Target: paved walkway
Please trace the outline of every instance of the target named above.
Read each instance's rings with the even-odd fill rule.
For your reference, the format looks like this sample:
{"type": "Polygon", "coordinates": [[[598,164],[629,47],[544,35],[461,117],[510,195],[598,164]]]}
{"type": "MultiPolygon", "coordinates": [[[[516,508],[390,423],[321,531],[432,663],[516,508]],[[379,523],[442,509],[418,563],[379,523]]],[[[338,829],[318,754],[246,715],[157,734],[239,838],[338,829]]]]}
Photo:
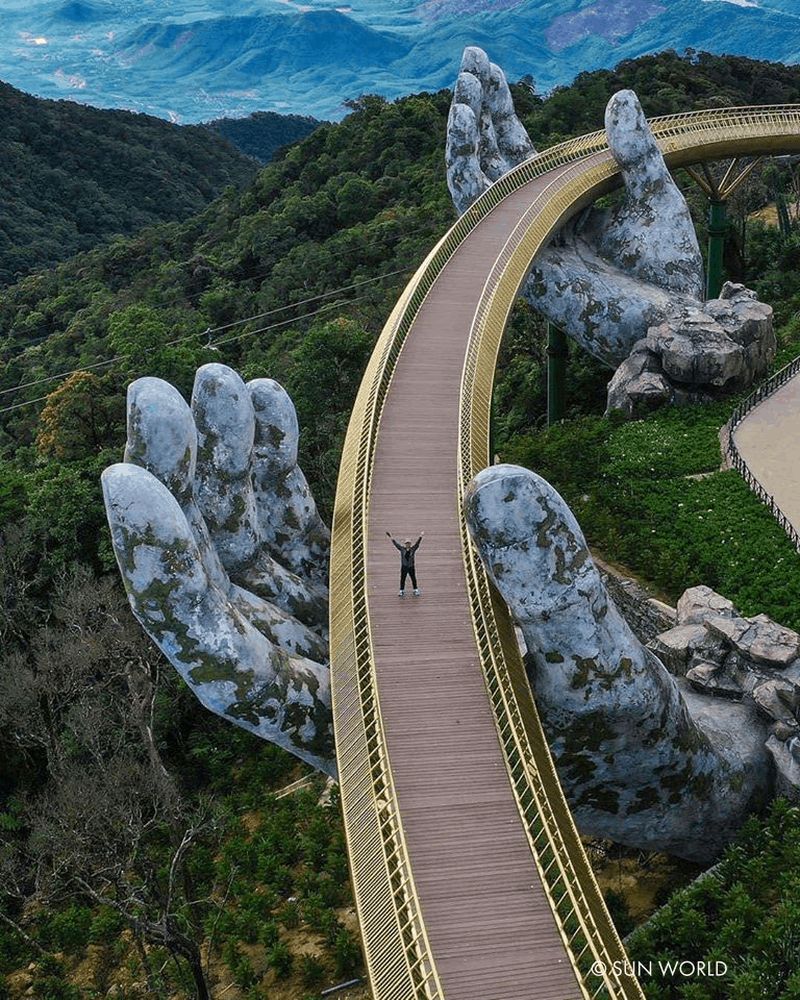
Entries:
{"type": "Polygon", "coordinates": [[[796,530],[800,531],[800,373],[753,409],[738,426],[734,433],[734,440],[743,458],[754,475],[791,522],[796,530]]]}

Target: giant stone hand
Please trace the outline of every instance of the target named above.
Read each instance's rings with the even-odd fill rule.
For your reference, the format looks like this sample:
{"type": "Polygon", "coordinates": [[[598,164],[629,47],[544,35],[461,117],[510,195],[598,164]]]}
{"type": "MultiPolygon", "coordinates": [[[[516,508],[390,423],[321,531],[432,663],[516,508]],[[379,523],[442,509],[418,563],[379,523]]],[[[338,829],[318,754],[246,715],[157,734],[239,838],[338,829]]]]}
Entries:
{"type": "MultiPolygon", "coordinates": [[[[688,206],[668,170],[634,92],[623,89],[608,101],[605,124],[609,147],[621,170],[624,188],[622,199],[610,210],[589,209],[566,224],[534,260],[522,294],[532,305],[597,359],[619,371],[609,393],[609,407],[630,412],[664,402],[682,401],[746,386],[766,371],[776,351],[770,309],[739,286],[728,286],[722,298],[703,304],[703,264],[688,206]]],[[[450,110],[446,154],[448,185],[457,211],[462,214],[494,180],[536,152],[516,114],[505,77],[480,48],[469,47],[465,51],[450,110]]]]}
{"type": "Polygon", "coordinates": [[[575,517],[559,494],[537,474],[511,465],[495,465],[477,475],[464,501],[469,529],[486,568],[523,633],[528,650],[527,665],[533,692],[561,779],[581,831],[639,848],[666,851],[702,862],[714,857],[751,810],[771,793],[772,773],[764,743],[767,729],[752,705],[724,702],[699,695],[670,675],[654,653],[638,641],[608,594],[575,517]]]}
{"type": "Polygon", "coordinates": [[[333,742],[326,632],[328,535],[297,462],[298,423],[290,398],[275,381],[260,378],[246,385],[233,370],[217,363],[198,369],[190,408],[175,387],[157,378],[141,378],[128,389],[128,439],[124,462],[105,469],[102,484],[115,553],[134,615],[206,707],[225,718],[281,746],[318,769],[333,774],[333,742]]]}

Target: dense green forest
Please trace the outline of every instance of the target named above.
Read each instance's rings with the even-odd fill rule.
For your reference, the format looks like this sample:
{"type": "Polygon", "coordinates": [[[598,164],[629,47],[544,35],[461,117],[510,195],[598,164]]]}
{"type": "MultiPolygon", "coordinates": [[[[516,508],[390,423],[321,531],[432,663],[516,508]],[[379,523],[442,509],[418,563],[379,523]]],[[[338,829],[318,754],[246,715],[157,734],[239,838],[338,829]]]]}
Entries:
{"type": "MultiPolygon", "coordinates": [[[[330,514],[338,458],[348,414],[372,345],[407,277],[454,218],[442,170],[448,93],[413,95],[394,103],[364,96],[341,124],[324,124],[263,169],[243,192],[231,189],[193,218],[150,228],[18,281],[0,299],[0,635],[3,645],[0,733],[0,968],[12,996],[87,998],[114,987],[118,995],[188,996],[198,969],[212,984],[235,983],[226,997],[302,998],[360,969],[335,793],[328,804],[318,781],[282,799],[267,795],[306,773],[281,753],[208,717],[134,625],[115,573],[98,484],[99,473],[124,447],[124,386],[143,373],[167,378],[188,394],[196,365],[221,359],[247,376],[275,376],[293,395],[303,431],[300,457],[325,514],[330,514]],[[119,832],[112,820],[123,812],[136,820],[119,832]],[[159,944],[151,924],[172,928],[159,944]]],[[[777,527],[732,473],[701,480],[678,527],[692,545],[678,561],[668,532],[671,500],[690,475],[716,467],[715,430],[727,418],[725,404],[660,415],[625,427],[601,417],[609,372],[573,350],[569,365],[570,420],[544,433],[544,364],[542,324],[527,306],[518,306],[503,348],[496,392],[495,443],[502,457],[532,463],[570,498],[591,540],[674,593],[701,575],[750,610],[766,610],[790,624],[800,590],[798,561],[777,527]],[[741,555],[767,571],[747,580],[723,557],[730,532],[742,531],[727,518],[699,519],[705,509],[733,504],[758,541],[741,555]]],[[[601,125],[608,96],[620,87],[634,87],[651,115],[724,104],[800,101],[800,70],[737,58],[665,53],[587,74],[543,100],[523,84],[514,89],[519,109],[539,148],[601,125]]],[[[728,274],[746,280],[775,305],[786,353],[795,349],[800,235],[737,218],[728,274]]],[[[770,196],[762,176],[739,205],[741,219],[770,196]]],[[[699,231],[704,232],[702,202],[692,193],[699,231]]]]}
{"type": "Polygon", "coordinates": [[[650,922],[634,933],[628,942],[630,958],[644,967],[643,984],[648,1000],[795,1000],[800,994],[800,810],[778,799],[773,805],[766,820],[750,819],[710,873],[674,895],[650,922]],[[707,963],[719,974],[690,976],[679,966],[682,962],[707,963]]]}
{"type": "Polygon", "coordinates": [[[3,209],[0,219],[0,285],[7,284],[39,268],[46,267],[92,247],[116,234],[131,234],[150,224],[184,219],[199,211],[230,185],[242,186],[252,179],[255,164],[229,142],[197,126],[176,126],[154,117],[122,111],[101,110],[72,102],[39,99],[0,82],[0,188],[3,192],[3,209]]]}
{"type": "Polygon", "coordinates": [[[206,127],[219,133],[245,153],[263,164],[269,162],[282,147],[290,145],[306,137],[319,125],[319,120],[308,116],[279,114],[274,112],[256,112],[242,118],[223,118],[206,123],[206,127]]]}

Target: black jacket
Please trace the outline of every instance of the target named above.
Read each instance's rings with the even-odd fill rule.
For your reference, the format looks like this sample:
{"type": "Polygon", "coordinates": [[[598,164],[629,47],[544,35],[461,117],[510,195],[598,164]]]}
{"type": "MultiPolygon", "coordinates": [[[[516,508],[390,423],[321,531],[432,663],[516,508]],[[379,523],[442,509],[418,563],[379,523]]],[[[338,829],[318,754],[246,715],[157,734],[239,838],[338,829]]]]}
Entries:
{"type": "Polygon", "coordinates": [[[409,550],[392,538],[393,545],[401,552],[401,566],[405,569],[410,569],[414,568],[415,560],[415,554],[422,540],[421,535],[409,550]]]}

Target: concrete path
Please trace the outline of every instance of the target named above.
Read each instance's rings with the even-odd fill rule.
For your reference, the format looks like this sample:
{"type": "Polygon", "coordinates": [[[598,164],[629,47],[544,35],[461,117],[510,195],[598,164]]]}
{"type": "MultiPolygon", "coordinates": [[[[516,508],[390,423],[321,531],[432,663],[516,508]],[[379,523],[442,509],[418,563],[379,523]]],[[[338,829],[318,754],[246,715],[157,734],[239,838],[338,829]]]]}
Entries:
{"type": "Polygon", "coordinates": [[[800,373],[753,409],[738,426],[734,433],[734,441],[750,470],[788,518],[796,530],[800,531],[800,373]]]}

